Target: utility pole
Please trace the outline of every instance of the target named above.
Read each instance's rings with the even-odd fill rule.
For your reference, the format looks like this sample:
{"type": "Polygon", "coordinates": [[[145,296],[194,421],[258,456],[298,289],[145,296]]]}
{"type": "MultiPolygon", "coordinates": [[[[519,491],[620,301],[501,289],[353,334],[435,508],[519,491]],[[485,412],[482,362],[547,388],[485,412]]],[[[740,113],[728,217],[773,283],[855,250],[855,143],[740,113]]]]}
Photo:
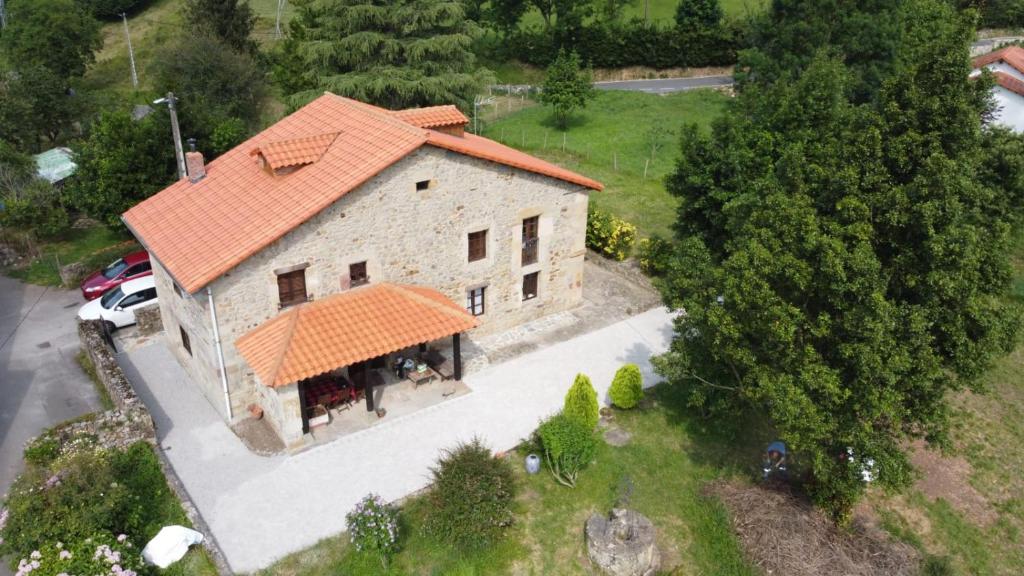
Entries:
{"type": "Polygon", "coordinates": [[[281,19],[282,13],[286,0],[278,0],[277,3],[276,19],[275,30],[275,38],[281,38],[281,19]]]}
{"type": "Polygon", "coordinates": [[[167,103],[169,110],[178,171],[178,176],[179,180],[185,178],[187,174],[178,121],[176,111],[176,104],[177,100],[172,92],[168,92],[166,97],[155,100],[152,104],[157,105],[167,103]]]}
{"type": "Polygon", "coordinates": [[[7,21],[5,5],[5,0],[0,0],[0,29],[5,29],[7,21]]]}
{"type": "Polygon", "coordinates": [[[132,85],[136,89],[138,89],[138,79],[134,55],[128,28],[127,18],[125,12],[120,15],[122,15],[130,60],[132,85]]]}

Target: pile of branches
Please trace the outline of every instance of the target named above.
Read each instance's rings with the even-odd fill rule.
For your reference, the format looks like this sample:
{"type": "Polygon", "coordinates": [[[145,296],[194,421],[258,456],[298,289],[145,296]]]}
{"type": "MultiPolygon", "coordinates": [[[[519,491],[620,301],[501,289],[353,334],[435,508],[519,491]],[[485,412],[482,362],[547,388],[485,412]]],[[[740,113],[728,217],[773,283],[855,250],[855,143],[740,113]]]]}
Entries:
{"type": "Polygon", "coordinates": [[[784,574],[790,576],[871,576],[881,574],[892,576],[911,576],[919,572],[920,556],[911,546],[894,541],[879,529],[869,527],[855,520],[849,529],[840,529],[822,513],[804,500],[783,489],[772,489],[720,481],[706,486],[706,492],[718,497],[729,511],[733,526],[750,561],[768,574],[784,574]]]}

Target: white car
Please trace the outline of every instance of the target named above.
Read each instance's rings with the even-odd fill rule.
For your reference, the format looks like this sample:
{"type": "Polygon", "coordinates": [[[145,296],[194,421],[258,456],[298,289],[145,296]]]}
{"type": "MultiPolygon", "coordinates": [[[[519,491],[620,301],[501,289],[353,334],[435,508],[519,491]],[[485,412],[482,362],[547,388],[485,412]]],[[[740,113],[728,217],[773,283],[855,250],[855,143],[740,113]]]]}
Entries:
{"type": "Polygon", "coordinates": [[[84,320],[102,319],[108,323],[110,328],[119,328],[136,323],[135,310],[142,307],[157,302],[157,296],[154,277],[149,276],[125,282],[106,291],[100,298],[90,301],[79,309],[78,318],[84,320]]]}

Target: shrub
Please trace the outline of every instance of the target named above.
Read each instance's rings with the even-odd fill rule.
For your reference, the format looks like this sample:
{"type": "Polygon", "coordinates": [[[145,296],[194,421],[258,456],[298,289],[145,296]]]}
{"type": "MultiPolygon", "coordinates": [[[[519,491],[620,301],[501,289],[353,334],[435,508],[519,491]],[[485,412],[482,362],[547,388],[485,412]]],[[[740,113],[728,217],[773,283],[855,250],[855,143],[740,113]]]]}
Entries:
{"type": "Polygon", "coordinates": [[[24,451],[24,458],[26,462],[31,465],[44,467],[48,466],[60,455],[61,449],[60,441],[49,434],[44,434],[32,440],[26,447],[24,451]]]}
{"type": "Polygon", "coordinates": [[[445,452],[432,470],[433,486],[428,497],[431,509],[426,521],[426,529],[434,537],[463,549],[482,549],[498,539],[504,529],[512,524],[515,493],[514,476],[509,462],[494,457],[478,438],[445,452]]]}
{"type": "Polygon", "coordinates": [[[643,397],[642,375],[637,365],[631,363],[623,365],[616,373],[609,390],[609,395],[612,402],[615,406],[624,409],[630,409],[635,407],[643,397]]]}
{"type": "Polygon", "coordinates": [[[589,378],[583,374],[577,374],[573,384],[567,393],[564,402],[563,414],[568,418],[575,420],[588,429],[594,429],[599,419],[599,408],[597,394],[593,387],[589,378]]]}
{"type": "Polygon", "coordinates": [[[663,276],[667,273],[673,251],[673,247],[672,243],[658,236],[652,236],[654,237],[642,239],[636,244],[637,258],[642,271],[649,276],[659,277],[663,276]]]}
{"type": "Polygon", "coordinates": [[[346,515],[347,526],[351,537],[351,541],[358,551],[364,551],[378,554],[382,564],[386,569],[390,559],[398,549],[398,511],[393,507],[385,503],[381,497],[375,494],[369,494],[362,499],[353,510],[346,515]]]}
{"type": "Polygon", "coordinates": [[[73,575],[106,576],[135,576],[144,570],[140,551],[130,543],[126,535],[122,534],[115,538],[109,535],[94,536],[78,542],[66,544],[59,541],[42,546],[19,561],[17,576],[64,576],[73,575]]]}
{"type": "Polygon", "coordinates": [[[52,237],[66,231],[70,225],[69,215],[61,202],[60,193],[47,181],[40,179],[32,179],[20,187],[8,189],[0,200],[4,208],[0,212],[0,225],[35,231],[39,236],[52,237]]]}
{"type": "Polygon", "coordinates": [[[588,427],[577,420],[561,413],[542,422],[536,433],[540,441],[548,467],[556,481],[570,487],[575,487],[578,473],[588,465],[595,455],[597,443],[592,427],[588,427]]]}
{"type": "Polygon", "coordinates": [[[628,257],[636,239],[636,230],[635,226],[601,210],[591,208],[588,212],[586,239],[587,246],[606,257],[621,261],[628,257]]]}

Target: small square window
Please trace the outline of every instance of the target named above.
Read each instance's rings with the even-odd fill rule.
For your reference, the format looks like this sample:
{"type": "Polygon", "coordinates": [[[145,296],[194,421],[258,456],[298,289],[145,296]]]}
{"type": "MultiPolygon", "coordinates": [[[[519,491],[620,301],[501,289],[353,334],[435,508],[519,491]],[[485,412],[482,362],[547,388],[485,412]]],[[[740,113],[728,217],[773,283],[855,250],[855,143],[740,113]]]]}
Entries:
{"type": "Polygon", "coordinates": [[[480,287],[469,290],[467,293],[467,309],[472,315],[477,316],[483,315],[485,311],[485,287],[480,287]]]}
{"type": "Polygon", "coordinates": [[[192,356],[192,352],[191,348],[190,339],[188,334],[183,327],[179,326],[181,341],[183,348],[187,351],[190,356],[192,356]]]}
{"type": "Polygon", "coordinates": [[[308,300],[305,281],[305,269],[301,269],[281,274],[277,276],[279,296],[279,306],[283,308],[305,302],[308,300]]]}
{"type": "Polygon", "coordinates": [[[468,261],[473,262],[486,258],[487,230],[480,231],[469,233],[468,238],[468,261]]]}
{"type": "Polygon", "coordinates": [[[353,263],[349,265],[349,270],[350,286],[353,287],[360,286],[368,283],[369,281],[367,270],[367,264],[365,260],[361,262],[353,263]]]}
{"type": "Polygon", "coordinates": [[[430,180],[425,180],[416,182],[416,190],[421,191],[429,189],[432,181],[430,180]]]}
{"type": "Polygon", "coordinates": [[[538,286],[539,272],[534,272],[523,276],[522,295],[524,301],[536,298],[538,291],[538,286]]]}

